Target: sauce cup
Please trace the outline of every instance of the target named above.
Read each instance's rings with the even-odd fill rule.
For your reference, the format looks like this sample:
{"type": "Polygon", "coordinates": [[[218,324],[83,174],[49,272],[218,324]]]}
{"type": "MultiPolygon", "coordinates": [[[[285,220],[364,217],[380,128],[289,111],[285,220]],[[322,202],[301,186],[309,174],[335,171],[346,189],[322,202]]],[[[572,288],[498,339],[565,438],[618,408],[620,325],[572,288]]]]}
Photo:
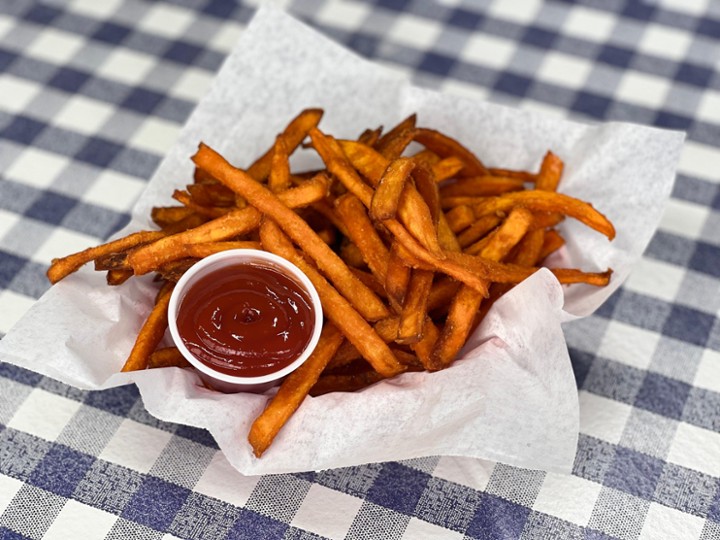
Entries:
{"type": "MultiPolygon", "coordinates": [[[[261,393],[280,383],[283,378],[303,364],[310,355],[316,346],[322,329],[323,317],[322,307],[316,290],[305,274],[293,264],[283,258],[268,252],[250,249],[226,250],[204,258],[186,271],[176,285],[171,296],[168,311],[168,325],[173,341],[181,353],[195,369],[206,386],[224,393],[248,392],[261,393]],[[225,273],[239,265],[274,270],[289,279],[307,298],[310,309],[310,318],[314,325],[306,345],[296,357],[275,371],[259,375],[243,376],[216,369],[191,352],[182,337],[178,323],[178,319],[183,309],[183,303],[191,291],[201,280],[206,283],[215,281],[215,277],[203,279],[212,274],[225,273]]],[[[242,347],[238,347],[238,351],[242,351],[242,347]]]]}

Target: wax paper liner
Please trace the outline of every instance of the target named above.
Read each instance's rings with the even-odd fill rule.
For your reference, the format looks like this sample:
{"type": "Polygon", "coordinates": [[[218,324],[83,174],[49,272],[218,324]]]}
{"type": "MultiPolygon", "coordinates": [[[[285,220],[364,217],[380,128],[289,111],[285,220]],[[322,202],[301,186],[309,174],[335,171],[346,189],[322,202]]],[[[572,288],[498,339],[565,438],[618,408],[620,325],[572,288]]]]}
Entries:
{"type": "MultiPolygon", "coordinates": [[[[313,470],[434,455],[454,455],[489,459],[527,468],[569,472],[574,458],[578,433],[577,390],[560,323],[592,313],[625,279],[649,242],[670,192],[684,134],[617,122],[591,126],[413,87],[397,74],[358,57],[274,7],[260,8],[134,208],[132,221],[121,234],[150,226],[149,208],[169,204],[172,190],[191,181],[191,157],[200,141],[206,142],[239,166],[246,166],[273,143],[275,135],[304,107],[321,107],[326,111],[320,128],[338,137],[355,137],[367,127],[390,126],[416,111],[419,125],[439,129],[460,140],[490,166],[536,170],[544,153],[551,148],[566,164],[560,191],[591,202],[614,222],[618,233],[613,242],[571,220],[561,225],[568,244],[551,262],[592,271],[615,269],[610,287],[560,286],[548,270],[539,271],[498,301],[451,368],[435,373],[408,373],[355,393],[336,393],[306,400],[261,459],[254,458],[246,439],[249,426],[268,400],[268,395],[215,393],[202,387],[193,371],[172,368],[118,374],[157,290],[149,277],[136,278],[119,287],[106,287],[103,275],[86,268],[50,289],[0,342],[0,358],[83,389],[102,389],[135,382],[148,411],[160,419],[208,429],[231,464],[245,475],[313,470]]],[[[312,166],[312,158],[293,157],[293,167],[312,166]]]]}

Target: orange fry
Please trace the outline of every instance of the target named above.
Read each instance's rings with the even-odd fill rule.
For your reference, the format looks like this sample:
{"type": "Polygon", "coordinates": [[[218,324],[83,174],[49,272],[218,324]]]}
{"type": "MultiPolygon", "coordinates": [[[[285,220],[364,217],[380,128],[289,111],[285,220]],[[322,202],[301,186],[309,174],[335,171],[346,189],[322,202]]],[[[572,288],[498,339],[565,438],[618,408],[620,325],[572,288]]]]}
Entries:
{"type": "MultiPolygon", "coordinates": [[[[318,125],[323,114],[322,109],[306,109],[290,122],[282,133],[285,142],[286,152],[291,155],[306,137],[310,129],[318,125]]],[[[248,175],[257,180],[262,181],[266,179],[269,175],[272,167],[272,161],[275,147],[273,145],[269,150],[254,162],[246,171],[248,175]]]]}
{"type": "Polygon", "coordinates": [[[459,176],[478,176],[486,174],[486,169],[480,160],[469,150],[456,140],[436,130],[425,128],[419,128],[414,131],[414,140],[431,150],[442,158],[453,156],[457,157],[463,161],[464,165],[463,169],[459,172],[459,176]]]}
{"type": "Polygon", "coordinates": [[[212,175],[243,197],[254,207],[280,224],[286,234],[303,249],[329,278],[343,295],[369,320],[377,320],[386,316],[389,312],[381,300],[354,275],[335,252],[313,231],[305,221],[262,185],[254,180],[241,170],[233,167],[221,156],[209,147],[201,144],[197,153],[193,157],[193,161],[200,167],[210,171],[212,175]]]}
{"type": "Polygon", "coordinates": [[[86,249],[77,253],[53,260],[47,272],[48,279],[53,284],[79,269],[83,265],[102,256],[113,253],[125,251],[134,247],[152,242],[165,236],[165,233],[158,231],[140,231],[104,244],[86,249]]]}
{"type": "Polygon", "coordinates": [[[288,375],[263,411],[254,421],[249,432],[248,439],[256,456],[260,457],[268,448],[281,429],[300,405],[319,378],[330,360],[343,342],[343,335],[331,323],[324,325],[318,344],[308,359],[296,370],[288,375]]]}
{"type": "Polygon", "coordinates": [[[157,347],[164,335],[167,328],[168,318],[167,310],[174,283],[166,282],[157,294],[155,306],[152,309],[148,317],[140,330],[134,345],[121,371],[125,372],[146,369],[148,365],[149,358],[151,354],[157,347]]]}
{"type": "Polygon", "coordinates": [[[532,210],[558,212],[576,219],[593,229],[603,234],[611,240],[615,237],[615,229],[611,222],[602,214],[593,208],[590,204],[570,196],[555,192],[535,190],[524,191],[507,193],[497,197],[490,197],[477,202],[473,207],[477,215],[480,216],[508,211],[515,206],[524,206],[532,210]]]}
{"type": "Polygon", "coordinates": [[[315,287],[321,300],[324,314],[345,336],[358,350],[365,359],[373,366],[376,371],[386,377],[394,376],[404,370],[386,344],[373,330],[359,313],[315,268],[296,251],[289,239],[275,222],[271,220],[264,220],[260,230],[260,235],[264,248],[291,261],[306,274],[315,287]]]}

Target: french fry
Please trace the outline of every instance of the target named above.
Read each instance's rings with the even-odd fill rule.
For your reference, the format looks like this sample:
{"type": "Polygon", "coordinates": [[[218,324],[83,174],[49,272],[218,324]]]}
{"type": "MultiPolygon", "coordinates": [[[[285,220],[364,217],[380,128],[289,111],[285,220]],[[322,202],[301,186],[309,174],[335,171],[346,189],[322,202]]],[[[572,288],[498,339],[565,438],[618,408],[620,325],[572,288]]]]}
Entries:
{"type": "Polygon", "coordinates": [[[458,205],[444,214],[451,231],[456,234],[471,226],[476,221],[474,212],[470,206],[466,205],[458,205]]]}
{"type": "Polygon", "coordinates": [[[495,197],[489,197],[477,201],[473,206],[477,216],[482,216],[499,212],[507,212],[517,206],[523,206],[532,210],[552,212],[558,212],[578,220],[612,240],[615,236],[615,229],[611,222],[602,214],[595,209],[588,203],[567,195],[555,192],[536,190],[525,190],[527,191],[511,192],[495,197]]]}
{"type": "Polygon", "coordinates": [[[122,269],[107,270],[106,280],[108,285],[115,286],[120,285],[126,281],[133,276],[132,270],[122,269]]]}
{"type": "Polygon", "coordinates": [[[478,197],[493,196],[512,191],[519,191],[524,188],[525,182],[519,179],[509,177],[493,176],[488,176],[470,177],[459,179],[453,183],[444,185],[440,188],[441,196],[445,199],[451,197],[478,197]]]}
{"type": "MultiPolygon", "coordinates": [[[[440,369],[450,364],[465,343],[473,327],[473,322],[484,296],[470,287],[462,286],[458,292],[452,302],[442,331],[431,356],[431,361],[433,368],[440,369]]],[[[515,208],[493,236],[491,240],[481,253],[484,258],[494,261],[500,261],[524,236],[532,221],[532,213],[522,208],[515,208]]]]}
{"type": "Polygon", "coordinates": [[[396,158],[400,156],[403,150],[412,139],[412,135],[415,128],[417,117],[414,113],[402,121],[381,137],[374,146],[376,151],[387,159],[396,158]]]}
{"type": "Polygon", "coordinates": [[[260,242],[246,240],[248,241],[238,241],[214,242],[191,244],[184,245],[180,250],[182,256],[187,257],[202,258],[224,251],[235,249],[261,249],[260,242]]]}
{"type": "Polygon", "coordinates": [[[431,150],[442,158],[447,157],[454,156],[462,160],[464,166],[458,174],[460,176],[480,176],[486,173],[485,167],[477,157],[460,143],[456,140],[436,130],[425,128],[416,128],[414,131],[414,140],[431,150]]]}
{"type": "Polygon", "coordinates": [[[148,358],[148,368],[177,367],[185,368],[190,367],[189,362],[185,359],[177,348],[178,347],[165,347],[154,351],[148,358]]]}
{"type": "Polygon", "coordinates": [[[370,209],[370,213],[373,218],[378,221],[383,221],[396,218],[401,196],[405,188],[409,176],[414,167],[414,162],[409,158],[399,158],[391,163],[386,170],[381,179],[378,183],[371,199],[370,209]]]}
{"type": "MultiPolygon", "coordinates": [[[[292,154],[295,149],[299,146],[306,137],[310,129],[318,125],[323,114],[321,109],[311,109],[304,110],[288,124],[282,134],[285,142],[285,147],[288,154],[292,154]]],[[[246,171],[249,176],[259,181],[263,181],[269,176],[272,166],[272,161],[275,147],[273,146],[253,163],[246,171]]],[[[206,171],[211,177],[213,173],[206,171]]]]}
{"type": "Polygon", "coordinates": [[[538,262],[542,261],[552,253],[561,248],[566,242],[556,230],[552,229],[545,232],[543,245],[538,256],[538,262]]]}
{"type": "MultiPolygon", "coordinates": [[[[188,244],[216,242],[243,235],[257,228],[261,219],[261,213],[253,207],[247,207],[242,209],[234,210],[220,217],[189,230],[168,236],[128,253],[127,258],[127,265],[133,269],[136,275],[142,275],[154,270],[182,255],[178,251],[188,244]]],[[[312,180],[298,187],[290,189],[278,195],[280,201],[289,207],[297,207],[306,206],[321,199],[326,195],[328,187],[328,179],[322,175],[318,175],[312,180]]]]}
{"type": "Polygon", "coordinates": [[[311,396],[316,397],[333,392],[355,392],[367,387],[383,379],[382,375],[373,370],[368,370],[360,373],[348,375],[322,375],[310,391],[311,396]]]}
{"type": "Polygon", "coordinates": [[[433,174],[436,182],[440,183],[455,176],[463,169],[464,165],[463,161],[458,156],[451,156],[431,164],[433,174]]]}
{"type": "Polygon", "coordinates": [[[53,285],[68,275],[76,271],[82,266],[87,263],[105,255],[122,251],[152,242],[165,236],[165,233],[158,231],[140,231],[96,247],[92,247],[71,255],[53,260],[47,272],[47,277],[53,285]]]}
{"type": "Polygon", "coordinates": [[[401,246],[397,241],[393,241],[390,250],[387,265],[384,285],[389,299],[394,306],[400,306],[403,304],[407,288],[411,273],[411,269],[400,255],[401,246]]]}
{"type": "Polygon", "coordinates": [[[204,206],[227,207],[233,206],[237,203],[233,192],[221,184],[215,183],[203,183],[201,184],[190,184],[186,186],[186,190],[197,203],[204,206]]]}
{"type": "Polygon", "coordinates": [[[167,310],[174,283],[166,282],[161,288],[157,295],[155,304],[141,328],[134,345],[126,361],[121,370],[123,372],[140,370],[148,368],[149,357],[157,347],[164,335],[167,328],[168,320],[168,315],[167,310]]]}
{"type": "Polygon", "coordinates": [[[277,222],[291,239],[296,242],[329,278],[338,289],[367,320],[377,320],[388,315],[387,309],[381,300],[356,277],[352,273],[335,252],[331,250],[301,218],[272,193],[241,170],[233,167],[221,156],[209,147],[201,144],[197,152],[192,158],[196,165],[207,170],[220,181],[242,196],[254,207],[277,222]]]}
{"type": "Polygon", "coordinates": [[[363,357],[369,362],[378,373],[385,377],[390,377],[396,375],[404,370],[385,343],[373,330],[355,308],[310,264],[295,250],[289,239],[274,221],[265,219],[260,229],[260,235],[264,248],[291,261],[306,274],[317,290],[322,302],[324,312],[327,317],[360,352],[363,357]]]}
{"type": "Polygon", "coordinates": [[[337,213],[344,225],[348,236],[357,247],[371,271],[381,283],[386,280],[389,252],[367,214],[365,208],[359,200],[352,194],[346,194],[336,199],[335,206],[337,213]]]}
{"type": "Polygon", "coordinates": [[[342,333],[335,328],[332,324],[328,323],[324,327],[317,345],[310,357],[296,370],[289,374],[282,383],[277,392],[268,403],[264,410],[254,421],[249,432],[248,439],[256,456],[260,457],[268,448],[281,429],[300,405],[319,378],[330,360],[337,351],[344,339],[342,333]]]}
{"type": "Polygon", "coordinates": [[[542,162],[541,167],[535,182],[535,190],[556,191],[561,178],[564,167],[562,160],[552,152],[548,151],[545,155],[542,162]]]}
{"type": "Polygon", "coordinates": [[[428,300],[434,276],[433,271],[421,270],[413,270],[408,285],[407,292],[405,296],[399,321],[398,334],[396,340],[400,344],[412,344],[420,341],[423,335],[423,330],[426,317],[428,300]]]}
{"type": "Polygon", "coordinates": [[[274,149],[268,181],[268,188],[274,193],[278,193],[287,189],[291,186],[291,178],[287,145],[284,135],[278,135],[274,149]]]}
{"type": "Polygon", "coordinates": [[[153,222],[161,228],[179,221],[189,216],[193,213],[192,209],[182,206],[169,206],[167,207],[154,207],[151,212],[151,218],[153,222]]]}

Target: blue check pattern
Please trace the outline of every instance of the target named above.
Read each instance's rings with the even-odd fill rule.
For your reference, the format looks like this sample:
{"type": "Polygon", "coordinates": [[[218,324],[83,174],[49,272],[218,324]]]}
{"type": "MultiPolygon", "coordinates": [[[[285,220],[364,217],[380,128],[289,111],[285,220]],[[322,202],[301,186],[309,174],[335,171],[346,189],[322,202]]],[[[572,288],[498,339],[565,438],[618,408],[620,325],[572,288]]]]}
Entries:
{"type": "MultiPolygon", "coordinates": [[[[720,539],[720,185],[716,168],[720,160],[720,6],[715,0],[626,2],[597,0],[501,2],[497,0],[432,3],[419,0],[287,1],[288,12],[361,55],[406,73],[419,85],[585,121],[625,121],[687,131],[687,142],[667,212],[634,275],[592,316],[565,327],[581,403],[580,438],[572,476],[518,469],[501,464],[443,456],[289,475],[242,477],[227,466],[213,439],[203,430],[160,421],[148,415],[134,385],[87,393],[6,363],[0,363],[0,538],[267,539],[285,538],[614,539],[720,539]]],[[[132,204],[257,7],[256,2],[220,0],[128,1],[60,0],[3,0],[0,4],[0,336],[48,287],[44,274],[50,258],[101,241],[127,223],[132,204]]]]}

